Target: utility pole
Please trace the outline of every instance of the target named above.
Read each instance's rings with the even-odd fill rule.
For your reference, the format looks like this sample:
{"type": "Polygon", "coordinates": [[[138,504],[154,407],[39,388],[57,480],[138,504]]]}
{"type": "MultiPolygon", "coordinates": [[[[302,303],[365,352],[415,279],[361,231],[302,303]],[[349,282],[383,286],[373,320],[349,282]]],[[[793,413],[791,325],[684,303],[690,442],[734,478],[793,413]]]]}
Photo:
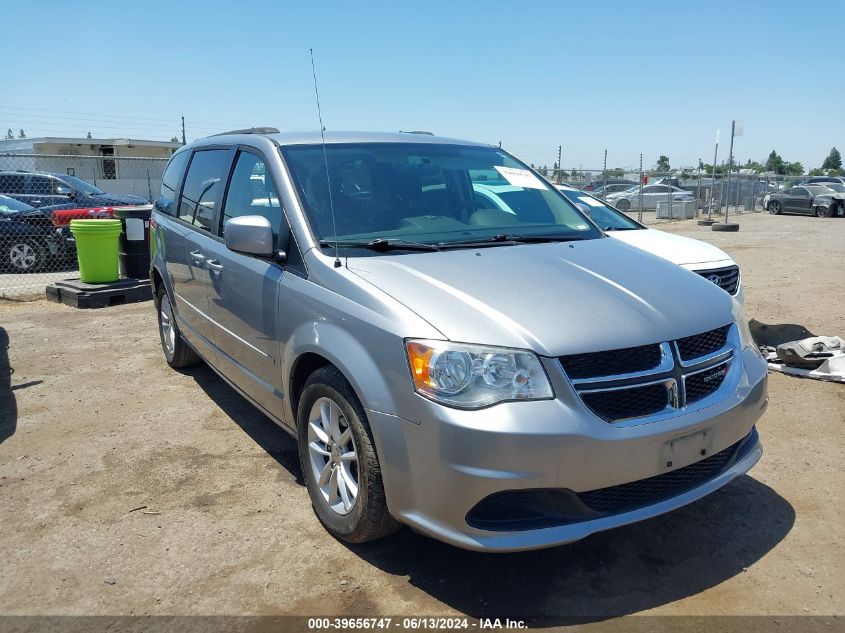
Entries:
{"type": "Polygon", "coordinates": [[[638,221],[642,223],[643,217],[643,187],[644,183],[643,164],[643,156],[641,152],[640,156],[639,173],[639,184],[638,207],[638,221]]]}
{"type": "Polygon", "coordinates": [[[604,152],[603,180],[603,186],[602,199],[606,199],[607,195],[606,193],[607,179],[607,149],[605,149],[604,152]]]}
{"type": "Polygon", "coordinates": [[[562,162],[561,164],[562,156],[562,145],[559,145],[558,152],[558,163],[557,180],[557,184],[561,184],[562,162]]]}
{"type": "Polygon", "coordinates": [[[186,143],[185,123],[185,119],[183,114],[181,117],[182,135],[182,142],[184,146],[186,143]]]}

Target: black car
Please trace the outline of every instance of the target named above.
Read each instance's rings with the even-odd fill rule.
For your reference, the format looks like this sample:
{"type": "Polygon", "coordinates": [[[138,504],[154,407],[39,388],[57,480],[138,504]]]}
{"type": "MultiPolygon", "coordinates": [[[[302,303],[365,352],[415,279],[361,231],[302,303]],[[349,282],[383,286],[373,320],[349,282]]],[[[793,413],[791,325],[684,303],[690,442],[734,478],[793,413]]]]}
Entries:
{"type": "Polygon", "coordinates": [[[36,210],[30,206],[8,197],[0,195],[0,270],[19,273],[40,271],[46,269],[50,263],[59,263],[65,261],[67,253],[65,238],[54,230],[51,225],[45,226],[38,215],[32,215],[36,210]]]}
{"type": "Polygon", "coordinates": [[[128,195],[108,194],[86,181],[74,176],[41,172],[13,171],[0,171],[0,194],[8,196],[37,208],[47,207],[56,208],[82,208],[147,204],[147,200],[138,196],[128,195]]]}
{"type": "Polygon", "coordinates": [[[770,194],[767,205],[767,209],[771,214],[791,213],[813,215],[824,217],[828,211],[820,212],[821,208],[830,209],[830,205],[824,207],[815,203],[818,197],[824,198],[837,194],[834,190],[822,184],[811,184],[803,186],[795,186],[780,192],[770,194]]]}

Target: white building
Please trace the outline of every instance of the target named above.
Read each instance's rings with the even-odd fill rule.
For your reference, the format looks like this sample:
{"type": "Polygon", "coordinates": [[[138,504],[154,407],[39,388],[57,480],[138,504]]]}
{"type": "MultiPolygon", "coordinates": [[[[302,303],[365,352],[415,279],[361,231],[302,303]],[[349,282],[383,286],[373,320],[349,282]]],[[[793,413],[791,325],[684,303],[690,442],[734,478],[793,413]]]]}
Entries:
{"type": "Polygon", "coordinates": [[[0,140],[0,170],[15,170],[39,171],[76,176],[90,182],[108,193],[138,195],[149,199],[158,190],[162,174],[168,158],[180,147],[182,143],[120,138],[84,138],[38,137],[32,138],[0,140]]]}

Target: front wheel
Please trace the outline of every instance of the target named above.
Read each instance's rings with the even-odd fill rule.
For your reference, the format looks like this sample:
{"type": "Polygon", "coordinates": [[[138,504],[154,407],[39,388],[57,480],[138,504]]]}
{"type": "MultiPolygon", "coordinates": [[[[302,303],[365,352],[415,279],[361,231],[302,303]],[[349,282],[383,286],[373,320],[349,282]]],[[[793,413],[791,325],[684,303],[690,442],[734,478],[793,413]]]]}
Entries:
{"type": "Polygon", "coordinates": [[[782,209],[781,204],[777,201],[771,201],[768,206],[768,210],[770,214],[777,215],[781,213],[782,209]]]}
{"type": "Polygon", "coordinates": [[[826,218],[831,216],[830,206],[817,206],[815,213],[816,217],[822,218],[826,218]]]}
{"type": "Polygon", "coordinates": [[[623,198],[618,201],[615,206],[621,211],[626,212],[630,210],[631,204],[629,200],[623,198]]]}
{"type": "Polygon", "coordinates": [[[338,370],[330,365],[313,372],[306,382],[298,408],[298,444],[300,461],[307,489],[316,515],[325,528],[335,537],[350,543],[359,543],[378,539],[395,531],[400,526],[388,512],[380,467],[365,412],[349,384],[338,370]]]}
{"type": "Polygon", "coordinates": [[[25,238],[17,238],[10,240],[4,244],[3,252],[4,256],[4,262],[11,272],[18,273],[24,273],[37,272],[45,267],[47,259],[47,250],[45,246],[35,239],[25,238]]]}

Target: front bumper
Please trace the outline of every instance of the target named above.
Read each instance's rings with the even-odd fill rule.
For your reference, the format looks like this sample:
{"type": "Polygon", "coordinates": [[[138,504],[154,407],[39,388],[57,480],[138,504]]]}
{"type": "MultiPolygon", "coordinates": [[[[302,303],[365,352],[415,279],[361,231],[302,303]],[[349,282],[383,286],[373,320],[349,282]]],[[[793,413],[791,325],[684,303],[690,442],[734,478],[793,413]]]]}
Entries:
{"type": "Polygon", "coordinates": [[[710,493],[749,470],[763,453],[753,427],[767,406],[766,365],[754,350],[744,349],[728,396],[708,407],[666,419],[618,427],[602,421],[587,410],[567,382],[558,362],[546,359],[546,367],[557,396],[555,400],[505,403],[479,411],[462,411],[440,406],[420,397],[416,399],[417,409],[408,413],[408,418],[367,410],[379,452],[388,505],[393,515],[416,530],[465,549],[489,551],[514,551],[536,549],[575,541],[593,533],[645,519],[676,509],[710,493]],[[575,495],[644,480],[689,466],[705,459],[697,453],[675,458],[671,466],[666,465],[667,447],[691,438],[694,443],[705,437],[709,456],[745,441],[730,460],[716,473],[666,498],[618,512],[534,529],[480,529],[468,523],[468,514],[482,501],[494,494],[513,491],[564,490],[575,495]]]}

